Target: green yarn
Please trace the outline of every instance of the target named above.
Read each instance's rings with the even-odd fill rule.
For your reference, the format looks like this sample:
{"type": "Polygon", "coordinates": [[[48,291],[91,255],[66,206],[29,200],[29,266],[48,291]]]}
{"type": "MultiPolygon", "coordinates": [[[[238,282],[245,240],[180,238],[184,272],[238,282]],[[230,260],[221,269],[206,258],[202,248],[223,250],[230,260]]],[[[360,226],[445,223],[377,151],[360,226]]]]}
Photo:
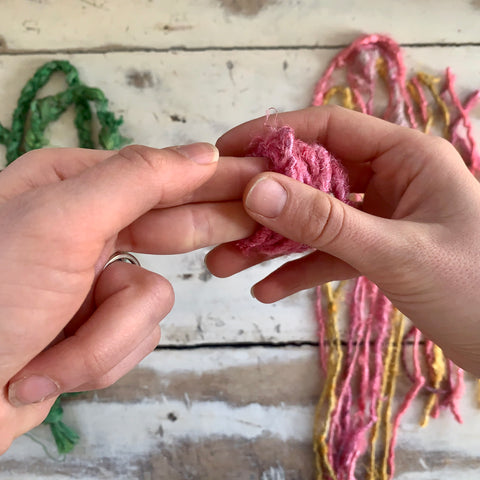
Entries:
{"type": "MultiPolygon", "coordinates": [[[[48,140],[45,136],[45,130],[49,124],[56,121],[72,104],[75,109],[75,125],[77,132],[79,146],[83,148],[95,148],[95,143],[93,139],[92,106],[94,106],[100,128],[97,145],[106,150],[118,149],[131,141],[120,134],[119,128],[123,120],[108,110],[108,100],[100,89],[88,87],[80,81],[77,69],[66,60],[48,62],[39,68],[23,88],[14,111],[10,130],[0,124],[0,144],[4,144],[7,149],[6,157],[8,165],[28,151],[48,146],[48,140]],[[67,89],[54,95],[36,99],[38,91],[46,85],[54,72],[64,72],[67,89]]],[[[71,451],[79,440],[78,434],[63,422],[63,410],[60,398],[76,394],[67,393],[58,397],[43,423],[49,425],[59,453],[65,454],[71,451]]]]}
{"type": "Polygon", "coordinates": [[[117,149],[129,142],[129,139],[123,137],[119,132],[119,128],[122,123],[122,118],[117,118],[108,109],[108,101],[101,90],[89,87],[80,82],[77,69],[67,61],[60,60],[49,62],[40,67],[22,89],[12,120],[10,131],[0,124],[0,143],[7,146],[7,165],[26,152],[30,150],[46,146],[48,142],[44,134],[47,125],[57,120],[68,107],[73,105],[75,109],[75,126],[77,130],[79,146],[83,148],[94,148],[91,103],[96,106],[96,115],[101,127],[98,137],[98,145],[105,149],[117,149]],[[54,72],[64,72],[68,88],[58,94],[36,99],[37,92],[47,84],[54,72]]]}
{"type": "Polygon", "coordinates": [[[79,441],[79,436],[76,431],[69,427],[62,421],[63,417],[63,409],[61,405],[61,401],[62,397],[68,396],[73,394],[64,394],[56,400],[49,413],[43,423],[49,425],[59,454],[66,454],[70,452],[79,441]]]}

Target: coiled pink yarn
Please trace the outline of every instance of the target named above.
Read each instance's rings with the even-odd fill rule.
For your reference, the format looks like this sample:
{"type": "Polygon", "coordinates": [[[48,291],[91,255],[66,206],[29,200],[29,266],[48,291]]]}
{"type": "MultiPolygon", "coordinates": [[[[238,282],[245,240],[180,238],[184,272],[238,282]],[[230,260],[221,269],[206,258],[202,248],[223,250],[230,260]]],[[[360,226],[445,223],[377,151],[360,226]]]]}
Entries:
{"type": "MultiPolygon", "coordinates": [[[[349,192],[349,185],[346,171],[338,160],[322,146],[317,144],[308,144],[296,138],[293,128],[287,126],[280,127],[269,127],[265,136],[253,139],[249,151],[250,156],[269,158],[269,171],[281,173],[334,196],[344,202],[348,202],[349,192]]],[[[310,248],[308,245],[297,243],[265,227],[261,227],[258,231],[248,238],[237,243],[240,248],[246,254],[252,251],[273,256],[302,252],[310,248]]]]}

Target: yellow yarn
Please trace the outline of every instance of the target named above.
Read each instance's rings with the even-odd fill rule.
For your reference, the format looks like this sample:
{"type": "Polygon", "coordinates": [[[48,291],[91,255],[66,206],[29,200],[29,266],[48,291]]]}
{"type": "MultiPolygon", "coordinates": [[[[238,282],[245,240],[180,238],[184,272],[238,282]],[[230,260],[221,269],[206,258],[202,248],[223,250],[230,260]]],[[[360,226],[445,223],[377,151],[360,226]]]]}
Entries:
{"type": "MultiPolygon", "coordinates": [[[[433,345],[433,351],[434,359],[431,366],[431,385],[434,390],[438,390],[447,372],[447,366],[445,358],[441,349],[437,345],[433,345]]],[[[432,411],[438,399],[438,395],[435,391],[430,394],[426,404],[420,424],[423,427],[427,425],[432,411]]]]}
{"type": "Polygon", "coordinates": [[[346,86],[332,86],[327,92],[324,97],[323,104],[328,104],[332,98],[337,95],[341,95],[341,105],[349,109],[354,110],[355,108],[352,92],[350,88],[346,86]]]}
{"type": "Polygon", "coordinates": [[[401,349],[401,343],[403,335],[404,323],[403,315],[395,309],[392,320],[393,327],[390,333],[388,344],[384,359],[385,368],[382,379],[381,392],[377,407],[377,421],[373,426],[370,441],[370,463],[368,475],[368,480],[388,480],[387,468],[388,452],[388,446],[391,439],[391,405],[395,388],[401,349]],[[377,443],[380,430],[383,426],[384,430],[384,436],[385,440],[383,457],[381,471],[377,469],[376,456],[377,443]]]}
{"type": "Polygon", "coordinates": [[[384,425],[384,452],[382,461],[381,480],[388,480],[388,461],[390,444],[392,437],[392,423],[391,419],[392,409],[392,405],[399,373],[400,357],[402,349],[402,342],[405,324],[405,318],[401,312],[395,309],[393,315],[393,324],[392,333],[393,340],[391,362],[388,366],[388,385],[386,389],[387,400],[382,420],[384,425]]]}
{"type": "Polygon", "coordinates": [[[449,128],[451,120],[450,116],[450,112],[447,105],[440,95],[438,91],[437,85],[441,82],[441,78],[430,75],[420,71],[417,75],[418,80],[428,88],[435,102],[438,106],[442,115],[444,124],[443,131],[443,135],[445,138],[449,138],[449,128]]]}
{"type": "MultiPolygon", "coordinates": [[[[421,97],[417,86],[410,80],[407,84],[407,89],[411,97],[415,104],[419,106],[421,105],[421,97]]],[[[430,104],[427,107],[427,118],[424,124],[424,128],[423,129],[424,133],[428,134],[429,133],[434,121],[434,116],[430,104]]]]}
{"type": "Polygon", "coordinates": [[[338,287],[334,290],[331,283],[326,284],[322,286],[322,292],[328,303],[326,325],[327,337],[331,345],[328,353],[326,379],[321,396],[317,404],[315,414],[314,441],[314,448],[317,472],[317,478],[321,480],[323,472],[328,474],[332,480],[336,480],[336,475],[328,459],[328,451],[327,438],[330,426],[331,415],[335,408],[337,401],[337,397],[335,392],[338,379],[341,369],[343,354],[338,326],[338,306],[339,300],[343,294],[344,282],[341,282],[338,287]]]}

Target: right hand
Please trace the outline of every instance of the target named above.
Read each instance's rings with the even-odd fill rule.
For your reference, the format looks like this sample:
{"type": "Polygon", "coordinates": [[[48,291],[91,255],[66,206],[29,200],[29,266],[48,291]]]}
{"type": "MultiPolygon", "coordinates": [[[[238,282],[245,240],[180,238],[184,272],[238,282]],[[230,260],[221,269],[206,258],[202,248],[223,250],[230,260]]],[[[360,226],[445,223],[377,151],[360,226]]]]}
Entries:
{"type": "MultiPolygon", "coordinates": [[[[276,173],[262,173],[251,180],[244,194],[244,205],[248,214],[259,223],[293,240],[310,245],[316,251],[304,257],[287,263],[253,287],[253,293],[261,302],[274,302],[297,291],[330,281],[364,275],[377,284],[386,296],[428,337],[437,343],[452,360],[465,369],[480,376],[480,199],[480,186],[450,143],[442,139],[389,123],[370,116],[336,107],[318,107],[277,115],[277,125],[289,124],[300,139],[321,144],[342,161],[350,176],[351,191],[365,194],[362,210],[351,207],[324,193],[290,178],[276,173]]],[[[215,248],[207,257],[207,264],[213,274],[224,278],[265,259],[265,255],[244,256],[233,242],[215,248]]],[[[266,119],[260,118],[235,128],[220,138],[217,145],[222,155],[245,156],[251,139],[263,133],[266,119]]]]}
{"type": "Polygon", "coordinates": [[[172,307],[174,295],[170,283],[160,275],[133,265],[116,262],[107,268],[103,267],[113,252],[120,250],[158,254],[179,253],[244,237],[254,231],[255,222],[245,213],[240,199],[248,179],[263,169],[257,160],[239,163],[231,159],[218,160],[218,152],[211,145],[195,144],[161,150],[140,146],[129,146],[117,152],[76,149],[45,149],[28,152],[0,173],[0,454],[6,450],[15,438],[43,421],[56,398],[60,393],[104,388],[125,374],[157,345],[160,337],[159,322],[172,307]]]}

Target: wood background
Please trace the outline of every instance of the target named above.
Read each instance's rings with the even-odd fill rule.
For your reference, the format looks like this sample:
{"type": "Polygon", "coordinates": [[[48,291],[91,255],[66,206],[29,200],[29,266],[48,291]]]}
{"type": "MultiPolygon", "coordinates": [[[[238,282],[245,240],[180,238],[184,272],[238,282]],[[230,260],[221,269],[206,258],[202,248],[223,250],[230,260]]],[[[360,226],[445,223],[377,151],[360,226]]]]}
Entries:
{"type": "MultiPolygon", "coordinates": [[[[38,66],[51,59],[68,59],[79,68],[84,83],[105,89],[113,111],[125,117],[123,131],[137,142],[159,147],[196,141],[215,141],[217,137],[238,123],[264,114],[270,106],[282,111],[308,106],[314,84],[333,55],[362,33],[386,32],[403,45],[408,70],[439,74],[449,65],[457,75],[460,95],[480,86],[480,1],[412,0],[385,2],[380,0],[323,2],[312,0],[25,0],[1,0],[0,5],[0,122],[7,126],[21,88],[38,66]]],[[[145,266],[165,275],[175,286],[177,301],[173,311],[164,321],[161,345],[141,365],[111,388],[77,397],[66,404],[66,421],[77,428],[83,439],[63,463],[49,459],[39,445],[22,436],[0,460],[0,480],[117,479],[167,480],[187,479],[304,480],[313,478],[312,431],[313,410],[321,385],[317,364],[313,292],[303,292],[271,306],[261,305],[249,296],[250,286],[280,263],[272,262],[226,280],[213,279],[203,265],[204,250],[181,256],[140,258],[145,266]]],[[[469,378],[461,409],[466,424],[458,425],[446,414],[424,429],[418,428],[419,404],[408,413],[399,432],[397,480],[475,479],[480,477],[480,410],[476,408],[473,378],[469,378]]],[[[52,146],[76,145],[69,112],[50,132],[52,146]]],[[[33,433],[54,451],[47,428],[39,427],[33,433]]],[[[480,130],[480,110],[472,113],[478,137],[480,130]]],[[[58,77],[43,93],[63,87],[58,77]]]]}

